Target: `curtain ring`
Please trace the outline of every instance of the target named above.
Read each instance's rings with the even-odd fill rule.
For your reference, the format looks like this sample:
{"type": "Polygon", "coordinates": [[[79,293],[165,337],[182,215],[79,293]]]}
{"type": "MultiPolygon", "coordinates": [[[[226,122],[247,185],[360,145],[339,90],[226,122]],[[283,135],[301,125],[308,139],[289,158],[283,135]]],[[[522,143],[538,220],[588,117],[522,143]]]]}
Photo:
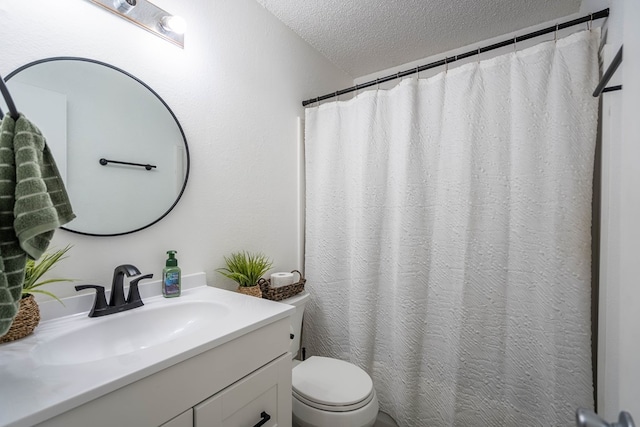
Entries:
{"type": "Polygon", "coordinates": [[[417,78],[419,81],[420,77],[420,73],[419,66],[417,66],[416,69],[417,78]]]}
{"type": "Polygon", "coordinates": [[[556,27],[554,35],[554,43],[557,43],[558,33],[559,26],[560,25],[556,24],[556,27]]]}
{"type": "Polygon", "coordinates": [[[445,70],[445,75],[448,71],[448,66],[447,57],[445,56],[444,60],[445,70]]]}
{"type": "Polygon", "coordinates": [[[379,91],[379,80],[380,79],[376,78],[376,91],[379,91]]]}
{"type": "Polygon", "coordinates": [[[400,72],[397,72],[396,79],[400,79],[400,72]]]}
{"type": "Polygon", "coordinates": [[[513,40],[514,48],[514,52],[517,52],[517,38],[515,35],[513,40]]]}
{"type": "Polygon", "coordinates": [[[480,63],[480,48],[478,48],[477,51],[477,62],[480,63]]]}
{"type": "Polygon", "coordinates": [[[590,16],[590,20],[587,24],[588,30],[591,31],[593,27],[593,13],[591,13],[590,16]]]}
{"type": "Polygon", "coordinates": [[[335,102],[339,102],[340,101],[338,93],[338,92],[337,90],[334,94],[334,98],[336,98],[335,102]]]}

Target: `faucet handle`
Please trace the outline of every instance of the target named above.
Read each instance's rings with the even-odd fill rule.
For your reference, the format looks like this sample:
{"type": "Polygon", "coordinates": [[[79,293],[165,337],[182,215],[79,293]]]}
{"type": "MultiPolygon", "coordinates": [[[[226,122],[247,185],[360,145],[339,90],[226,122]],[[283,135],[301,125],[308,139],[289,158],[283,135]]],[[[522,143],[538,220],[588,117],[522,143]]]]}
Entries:
{"type": "Polygon", "coordinates": [[[76,291],[87,289],[96,289],[96,295],[93,306],[88,316],[91,317],[95,317],[99,316],[98,312],[104,311],[107,307],[107,305],[104,286],[94,285],[76,285],[75,287],[76,291]]]}
{"type": "Polygon", "coordinates": [[[144,305],[140,296],[138,285],[139,282],[144,279],[149,279],[153,277],[153,274],[147,274],[136,278],[130,281],[129,286],[129,291],[127,301],[127,305],[129,305],[133,308],[138,307],[144,305]]]}

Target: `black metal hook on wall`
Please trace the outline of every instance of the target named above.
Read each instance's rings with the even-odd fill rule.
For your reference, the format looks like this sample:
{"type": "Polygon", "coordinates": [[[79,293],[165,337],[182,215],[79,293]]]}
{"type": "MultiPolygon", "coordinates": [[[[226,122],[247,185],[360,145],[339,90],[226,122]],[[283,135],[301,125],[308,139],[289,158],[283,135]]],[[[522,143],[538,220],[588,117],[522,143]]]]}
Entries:
{"type": "Polygon", "coordinates": [[[618,68],[621,64],[623,60],[623,46],[621,46],[618,51],[611,63],[607,69],[604,73],[602,78],[593,93],[593,97],[598,97],[604,92],[608,92],[622,89],[622,85],[607,87],[606,86],[618,68]]]}

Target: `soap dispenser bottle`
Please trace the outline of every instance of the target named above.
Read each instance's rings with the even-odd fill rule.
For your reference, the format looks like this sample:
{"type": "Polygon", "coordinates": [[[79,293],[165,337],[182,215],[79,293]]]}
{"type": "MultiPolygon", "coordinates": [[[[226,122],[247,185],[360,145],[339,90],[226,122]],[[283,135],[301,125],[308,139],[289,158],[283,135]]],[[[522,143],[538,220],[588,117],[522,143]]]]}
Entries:
{"type": "Polygon", "coordinates": [[[167,298],[178,297],[181,295],[181,271],[178,265],[178,261],[175,257],[176,251],[170,249],[167,253],[169,257],[166,261],[166,265],[163,270],[162,281],[162,295],[167,298]]]}

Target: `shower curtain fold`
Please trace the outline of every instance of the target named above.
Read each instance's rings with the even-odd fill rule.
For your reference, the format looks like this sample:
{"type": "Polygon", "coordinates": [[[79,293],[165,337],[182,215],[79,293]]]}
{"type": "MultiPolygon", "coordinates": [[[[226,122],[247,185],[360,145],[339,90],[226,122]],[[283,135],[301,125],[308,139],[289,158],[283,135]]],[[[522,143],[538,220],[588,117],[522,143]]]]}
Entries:
{"type": "Polygon", "coordinates": [[[478,63],[471,63],[424,80],[406,79],[391,90],[365,92],[348,101],[328,103],[306,110],[306,241],[305,268],[312,299],[305,313],[305,344],[307,353],[341,358],[361,366],[372,375],[381,406],[403,426],[572,426],[576,407],[593,407],[590,329],[591,192],[599,102],[589,94],[598,82],[598,28],[478,63]]]}

